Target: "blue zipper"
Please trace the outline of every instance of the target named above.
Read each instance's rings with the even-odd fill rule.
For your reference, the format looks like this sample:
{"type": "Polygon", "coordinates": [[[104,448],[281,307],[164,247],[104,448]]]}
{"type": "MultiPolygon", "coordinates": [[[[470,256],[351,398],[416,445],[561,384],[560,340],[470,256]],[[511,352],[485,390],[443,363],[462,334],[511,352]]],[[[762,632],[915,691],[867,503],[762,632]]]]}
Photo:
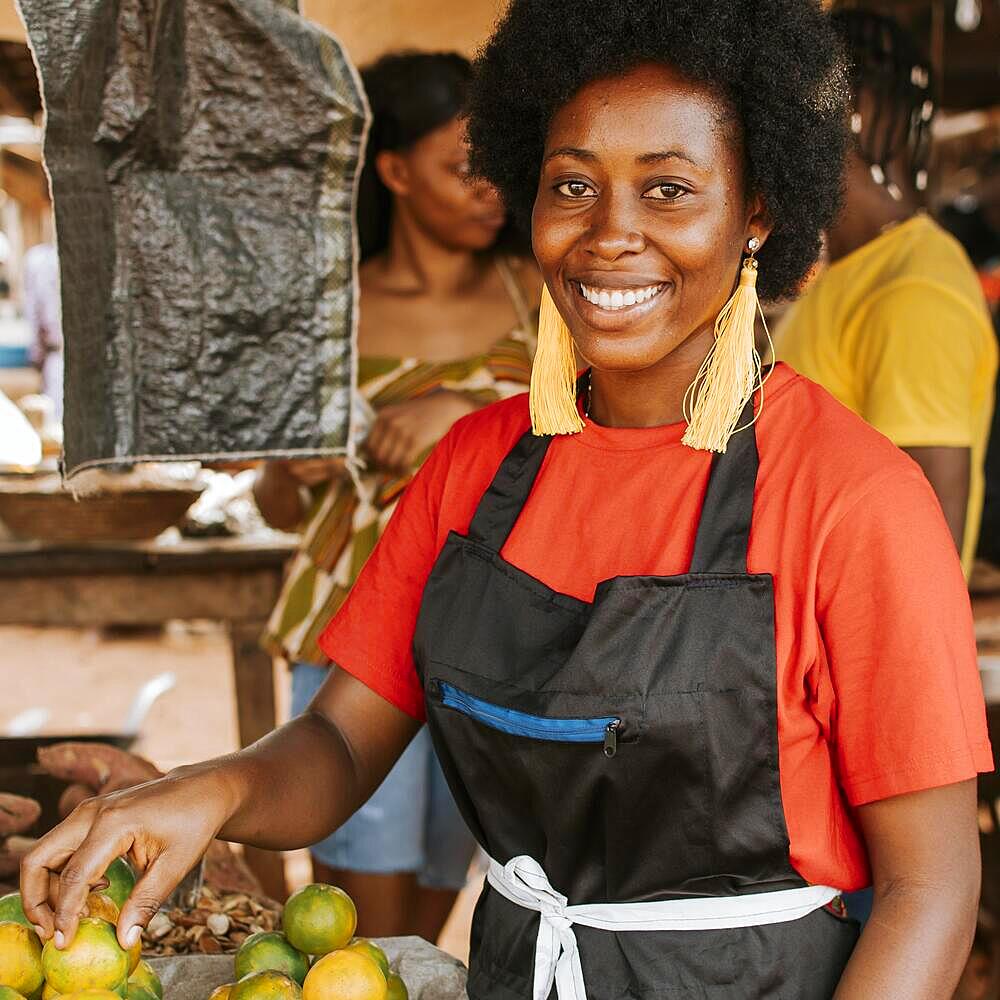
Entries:
{"type": "Polygon", "coordinates": [[[529,714],[490,703],[460,690],[447,683],[438,681],[443,706],[455,709],[484,724],[505,733],[543,740],[562,742],[603,744],[605,756],[614,757],[617,751],[617,736],[623,720],[613,716],[594,718],[569,719],[551,718],[529,714]]]}

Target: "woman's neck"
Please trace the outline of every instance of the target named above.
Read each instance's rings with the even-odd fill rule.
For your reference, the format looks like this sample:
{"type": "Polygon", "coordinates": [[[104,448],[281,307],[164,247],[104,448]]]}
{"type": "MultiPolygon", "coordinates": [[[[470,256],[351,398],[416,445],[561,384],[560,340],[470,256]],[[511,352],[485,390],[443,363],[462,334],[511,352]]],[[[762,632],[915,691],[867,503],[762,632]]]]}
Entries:
{"type": "Polygon", "coordinates": [[[426,233],[408,214],[403,206],[394,211],[387,249],[378,262],[379,279],[384,288],[398,294],[418,295],[429,298],[447,298],[468,292],[477,286],[491,266],[490,255],[446,246],[426,233]]]}
{"type": "Polygon", "coordinates": [[[594,370],[591,377],[590,417],[597,423],[609,427],[635,428],[661,426],[676,423],[683,419],[683,400],[711,347],[714,336],[714,324],[709,324],[690,336],[672,352],[655,365],[639,371],[629,372],[594,370]]]}

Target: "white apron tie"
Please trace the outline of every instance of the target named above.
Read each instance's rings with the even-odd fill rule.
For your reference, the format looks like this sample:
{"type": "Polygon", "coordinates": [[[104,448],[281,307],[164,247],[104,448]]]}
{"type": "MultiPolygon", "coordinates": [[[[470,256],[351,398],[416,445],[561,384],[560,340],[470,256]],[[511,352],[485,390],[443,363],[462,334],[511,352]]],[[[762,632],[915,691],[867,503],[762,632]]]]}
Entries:
{"type": "Polygon", "coordinates": [[[541,914],[534,964],[533,1000],[547,1000],[554,982],[559,1000],[588,1000],[573,924],[614,931],[718,929],[784,922],[798,919],[832,901],[841,891],[828,886],[813,886],[736,896],[705,897],[647,902],[568,905],[567,897],[553,889],[541,865],[529,856],[521,855],[502,865],[491,859],[487,876],[490,885],[511,902],[541,914]]]}

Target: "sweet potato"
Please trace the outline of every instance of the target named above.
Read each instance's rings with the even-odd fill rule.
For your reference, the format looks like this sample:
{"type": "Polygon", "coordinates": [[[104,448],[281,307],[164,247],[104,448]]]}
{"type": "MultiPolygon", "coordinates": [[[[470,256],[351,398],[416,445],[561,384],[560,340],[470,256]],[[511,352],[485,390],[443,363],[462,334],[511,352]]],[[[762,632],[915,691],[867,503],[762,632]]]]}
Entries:
{"type": "Polygon", "coordinates": [[[36,822],[41,812],[41,806],[35,800],[8,793],[0,792],[0,838],[25,831],[36,822]]]}
{"type": "Polygon", "coordinates": [[[108,744],[80,742],[66,742],[39,748],[37,755],[39,763],[47,772],[72,784],[82,784],[92,789],[92,794],[129,787],[161,776],[161,772],[149,761],[108,744]]]}

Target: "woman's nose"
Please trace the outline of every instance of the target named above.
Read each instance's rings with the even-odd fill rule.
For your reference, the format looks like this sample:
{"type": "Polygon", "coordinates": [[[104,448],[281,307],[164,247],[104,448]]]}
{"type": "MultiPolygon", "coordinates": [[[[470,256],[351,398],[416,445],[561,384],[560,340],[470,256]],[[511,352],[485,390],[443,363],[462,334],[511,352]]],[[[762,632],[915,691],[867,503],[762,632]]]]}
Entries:
{"type": "Polygon", "coordinates": [[[586,238],[585,249],[601,259],[613,261],[625,254],[642,252],[647,244],[631,213],[621,202],[608,199],[607,203],[595,205],[590,219],[591,225],[586,238]]]}

